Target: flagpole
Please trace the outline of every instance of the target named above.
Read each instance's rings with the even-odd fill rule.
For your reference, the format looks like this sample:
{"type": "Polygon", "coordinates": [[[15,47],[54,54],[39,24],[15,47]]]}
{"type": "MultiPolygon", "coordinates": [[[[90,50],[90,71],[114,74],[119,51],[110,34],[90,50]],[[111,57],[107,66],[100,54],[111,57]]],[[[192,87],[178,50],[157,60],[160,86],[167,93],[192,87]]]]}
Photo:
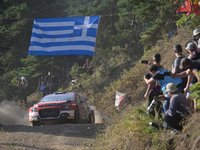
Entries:
{"type": "Polygon", "coordinates": [[[54,71],[54,55],[52,58],[52,74],[54,71]]]}

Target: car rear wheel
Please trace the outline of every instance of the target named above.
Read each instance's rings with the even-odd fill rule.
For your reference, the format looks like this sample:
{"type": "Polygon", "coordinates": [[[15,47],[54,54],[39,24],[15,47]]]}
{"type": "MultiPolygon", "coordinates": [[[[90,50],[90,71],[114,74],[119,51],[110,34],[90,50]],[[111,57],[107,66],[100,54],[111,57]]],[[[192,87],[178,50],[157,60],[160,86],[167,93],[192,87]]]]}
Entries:
{"type": "Polygon", "coordinates": [[[95,122],[95,118],[94,111],[92,110],[89,115],[89,122],[90,124],[94,124],[95,122]]]}
{"type": "Polygon", "coordinates": [[[80,121],[79,108],[77,105],[75,112],[74,113],[74,123],[79,123],[80,121]]]}
{"type": "Polygon", "coordinates": [[[40,123],[37,121],[33,121],[35,122],[31,122],[32,126],[40,126],[40,123]]]}

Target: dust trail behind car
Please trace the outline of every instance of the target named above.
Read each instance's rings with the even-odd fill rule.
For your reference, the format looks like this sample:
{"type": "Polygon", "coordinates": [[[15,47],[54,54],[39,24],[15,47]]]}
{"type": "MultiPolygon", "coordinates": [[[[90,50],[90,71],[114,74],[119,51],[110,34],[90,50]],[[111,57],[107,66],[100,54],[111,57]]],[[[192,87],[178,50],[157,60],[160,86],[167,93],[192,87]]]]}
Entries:
{"type": "Polygon", "coordinates": [[[22,111],[20,107],[14,102],[9,101],[5,100],[0,103],[0,123],[4,125],[29,125],[28,116],[28,112],[26,112],[22,111]]]}

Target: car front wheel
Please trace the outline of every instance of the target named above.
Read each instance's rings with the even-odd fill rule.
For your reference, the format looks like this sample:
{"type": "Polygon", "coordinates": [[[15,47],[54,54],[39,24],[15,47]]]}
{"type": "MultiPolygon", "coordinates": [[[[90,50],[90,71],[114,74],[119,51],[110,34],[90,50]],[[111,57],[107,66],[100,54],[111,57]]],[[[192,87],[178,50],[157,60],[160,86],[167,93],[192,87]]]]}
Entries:
{"type": "Polygon", "coordinates": [[[74,113],[74,123],[79,123],[80,121],[79,108],[77,105],[75,112],[74,113]]]}
{"type": "Polygon", "coordinates": [[[40,123],[37,121],[35,121],[30,123],[32,124],[30,125],[35,126],[40,126],[40,123]]]}

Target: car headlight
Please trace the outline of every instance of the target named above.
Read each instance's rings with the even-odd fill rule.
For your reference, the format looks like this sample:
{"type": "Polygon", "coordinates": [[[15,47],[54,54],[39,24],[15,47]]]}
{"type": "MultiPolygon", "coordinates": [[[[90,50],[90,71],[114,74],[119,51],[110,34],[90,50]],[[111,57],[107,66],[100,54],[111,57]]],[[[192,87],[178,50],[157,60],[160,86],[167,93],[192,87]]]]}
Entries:
{"type": "Polygon", "coordinates": [[[63,105],[62,110],[67,110],[71,107],[67,106],[64,106],[63,105]]]}
{"type": "Polygon", "coordinates": [[[38,110],[38,108],[34,107],[32,108],[32,112],[37,112],[38,110]]]}

